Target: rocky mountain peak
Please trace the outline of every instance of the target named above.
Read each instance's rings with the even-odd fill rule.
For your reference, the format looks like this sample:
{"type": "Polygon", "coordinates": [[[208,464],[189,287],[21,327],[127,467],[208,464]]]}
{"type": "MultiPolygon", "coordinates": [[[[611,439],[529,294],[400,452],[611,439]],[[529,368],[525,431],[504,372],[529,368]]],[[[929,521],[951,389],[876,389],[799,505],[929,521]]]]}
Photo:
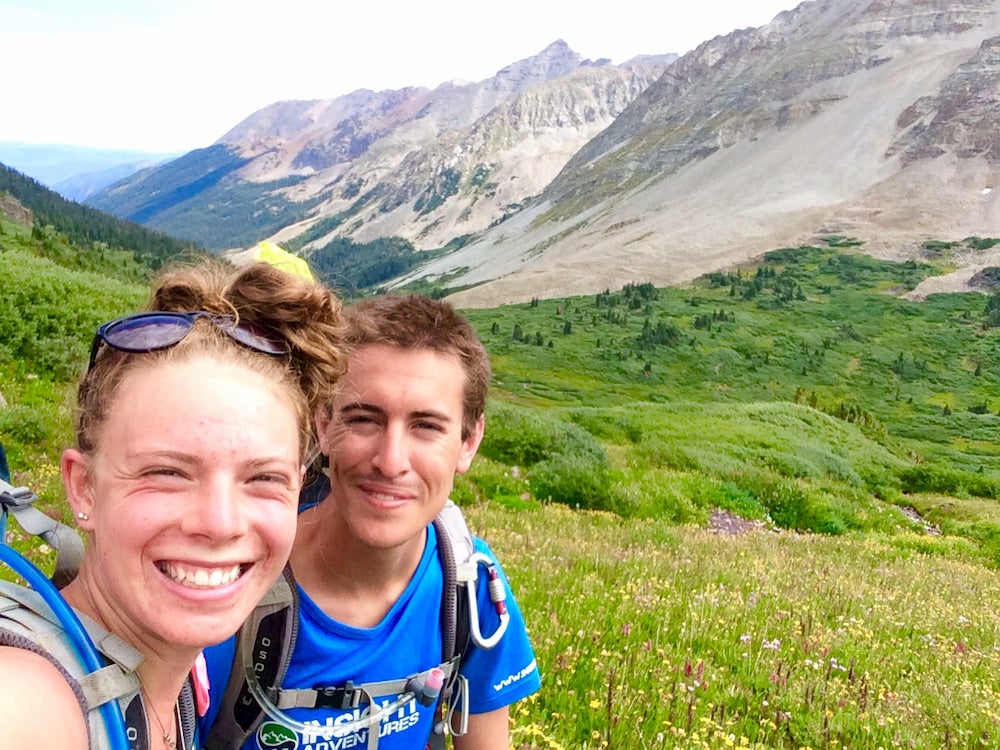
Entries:
{"type": "Polygon", "coordinates": [[[521,60],[504,67],[484,83],[491,88],[511,92],[519,92],[536,85],[566,76],[581,66],[598,66],[609,65],[610,61],[606,59],[595,61],[586,60],[570,48],[564,40],[558,39],[547,46],[538,54],[521,60]]]}

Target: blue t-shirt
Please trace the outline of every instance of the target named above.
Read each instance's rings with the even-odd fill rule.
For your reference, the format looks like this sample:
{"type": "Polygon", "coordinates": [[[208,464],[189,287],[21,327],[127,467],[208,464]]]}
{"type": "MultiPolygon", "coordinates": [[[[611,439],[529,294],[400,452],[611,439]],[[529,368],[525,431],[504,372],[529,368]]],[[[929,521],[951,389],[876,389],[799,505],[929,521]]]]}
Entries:
{"type": "MultiPolygon", "coordinates": [[[[438,666],[441,659],[441,609],[443,574],[438,555],[436,531],[430,525],[423,555],[410,583],[380,624],[372,628],[354,628],[328,617],[299,586],[300,608],[297,640],[282,688],[340,687],[349,680],[359,684],[404,678],[438,666]]],[[[460,671],[469,681],[469,714],[483,713],[507,706],[539,690],[540,678],[522,617],[504,574],[496,564],[507,591],[506,605],[511,618],[506,633],[495,647],[486,651],[472,644],[461,662],[460,671]]],[[[256,732],[242,746],[249,750],[296,746],[298,750],[337,750],[366,747],[368,728],[348,734],[297,734],[297,745],[292,741],[291,730],[267,715],[256,732]]],[[[435,705],[426,707],[412,701],[382,719],[378,726],[380,750],[409,750],[423,747],[433,727],[435,705]]],[[[213,703],[203,722],[203,737],[214,718],[234,659],[235,641],[231,640],[206,650],[213,703]]],[[[285,710],[296,721],[317,726],[334,726],[368,714],[368,705],[352,709],[296,708],[285,710]]],[[[499,621],[481,568],[477,595],[481,631],[485,638],[493,633],[499,621]]],[[[397,695],[374,696],[379,707],[395,702],[397,695]]],[[[495,560],[486,543],[476,538],[476,550],[495,560]]]]}

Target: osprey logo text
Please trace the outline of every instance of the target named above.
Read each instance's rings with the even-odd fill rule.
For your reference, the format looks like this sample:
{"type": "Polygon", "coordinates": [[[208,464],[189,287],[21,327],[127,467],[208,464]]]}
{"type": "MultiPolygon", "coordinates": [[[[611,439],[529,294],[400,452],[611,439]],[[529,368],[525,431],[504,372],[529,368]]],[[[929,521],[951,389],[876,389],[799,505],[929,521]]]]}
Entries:
{"type": "Polygon", "coordinates": [[[297,734],[292,730],[278,723],[272,722],[264,722],[257,731],[257,745],[262,750],[297,750],[299,743],[297,734]]]}

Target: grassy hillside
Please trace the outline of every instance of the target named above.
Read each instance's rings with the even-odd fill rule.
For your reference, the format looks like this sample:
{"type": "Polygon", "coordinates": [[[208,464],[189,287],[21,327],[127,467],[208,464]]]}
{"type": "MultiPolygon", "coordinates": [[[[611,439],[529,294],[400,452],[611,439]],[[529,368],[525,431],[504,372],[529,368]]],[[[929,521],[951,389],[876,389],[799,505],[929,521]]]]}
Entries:
{"type": "MultiPolygon", "coordinates": [[[[128,261],[134,261],[147,270],[157,268],[174,256],[192,249],[190,244],[131,222],[119,220],[110,215],[66,199],[31,178],[0,164],[0,193],[8,193],[33,212],[35,231],[41,233],[51,242],[53,233],[61,237],[64,244],[72,245],[79,262],[90,263],[90,256],[114,253],[125,256],[118,270],[128,261]]],[[[65,264],[71,257],[65,256],[62,260],[65,264]]]]}
{"type": "MultiPolygon", "coordinates": [[[[548,501],[642,517],[704,522],[712,508],[722,508],[784,528],[831,533],[914,528],[914,508],[930,523],[977,541],[984,559],[1000,563],[1000,533],[989,510],[1000,495],[1000,448],[994,439],[1000,424],[1000,355],[997,332],[987,315],[988,297],[981,294],[936,295],[923,302],[908,302],[899,295],[936,271],[932,263],[885,263],[843,247],[776,249],[760,265],[709,276],[683,288],[659,289],[640,283],[597,295],[467,312],[491,352],[495,376],[482,457],[455,491],[463,500],[496,498],[514,505],[548,501]],[[968,503],[989,501],[973,513],[968,503]]],[[[140,286],[72,270],[38,257],[44,243],[7,224],[4,252],[20,261],[5,264],[3,343],[12,360],[52,383],[67,382],[83,360],[95,324],[131,306],[142,294],[140,286]]]]}
{"type": "MultiPolygon", "coordinates": [[[[756,266],[713,275],[680,289],[656,289],[642,283],[596,295],[467,312],[491,351],[495,370],[486,438],[470,473],[457,479],[454,495],[500,555],[525,611],[543,675],[543,692],[513,710],[517,748],[856,747],[995,747],[1000,701],[995,685],[998,637],[995,570],[1000,563],[1000,360],[995,295],[950,294],[910,303],[899,296],[944,263],[887,263],[839,247],[777,250],[756,266]],[[706,530],[720,510],[747,520],[758,532],[731,537],[706,530]]],[[[146,293],[143,282],[63,266],[32,232],[0,222],[0,363],[0,439],[9,449],[16,482],[36,489],[51,512],[64,513],[56,468],[59,449],[70,440],[71,385],[98,323],[135,306],[146,293]]],[[[10,540],[45,565],[46,551],[11,529],[10,540]]]]}
{"type": "Polygon", "coordinates": [[[642,283],[591,297],[543,301],[469,313],[494,357],[495,384],[483,460],[473,469],[472,481],[485,497],[551,499],[586,508],[608,509],[623,515],[704,521],[712,507],[725,508],[787,528],[831,533],[913,526],[913,508],[932,526],[976,540],[986,561],[1000,562],[1000,537],[994,505],[1000,494],[1000,448],[995,439],[1000,422],[998,329],[989,325],[986,294],[937,295],[918,303],[899,296],[936,270],[930,263],[890,263],[828,247],[775,250],[758,266],[710,276],[684,288],[654,289],[642,283]]]}
{"type": "Polygon", "coordinates": [[[953,750],[998,746],[1000,639],[999,587],[995,573],[982,567],[966,544],[912,533],[837,537],[765,532],[728,536],[659,519],[622,521],[609,513],[566,510],[557,505],[516,512],[493,505],[467,510],[474,529],[487,538],[503,563],[528,623],[543,681],[541,692],[512,708],[514,746],[520,750],[671,748],[837,749],[935,748],[953,750]]]}
{"type": "Polygon", "coordinates": [[[202,149],[197,149],[165,164],[140,171],[90,198],[88,203],[104,211],[188,240],[213,250],[250,246],[300,219],[317,201],[294,203],[279,195],[272,195],[264,192],[294,185],[305,178],[291,177],[267,184],[252,184],[236,178],[235,173],[248,162],[226,146],[218,144],[202,149]]]}
{"type": "MultiPolygon", "coordinates": [[[[153,268],[128,248],[115,248],[101,241],[78,243],[51,225],[41,225],[37,222],[31,228],[0,216],[0,441],[7,451],[18,483],[29,485],[60,513],[61,486],[57,474],[59,450],[72,441],[71,416],[74,382],[85,362],[97,325],[135,308],[145,300],[153,268]]],[[[155,263],[164,262],[169,256],[163,255],[155,263]]]]}

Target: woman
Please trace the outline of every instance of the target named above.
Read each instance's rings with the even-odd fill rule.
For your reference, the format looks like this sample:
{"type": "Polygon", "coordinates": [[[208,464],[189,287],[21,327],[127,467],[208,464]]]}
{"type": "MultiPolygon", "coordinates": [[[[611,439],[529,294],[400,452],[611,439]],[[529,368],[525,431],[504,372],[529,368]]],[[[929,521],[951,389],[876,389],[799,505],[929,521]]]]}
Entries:
{"type": "MultiPolygon", "coordinates": [[[[295,532],[298,493],[312,444],[310,418],[317,405],[328,402],[345,362],[337,343],[342,333],[339,301],[326,289],[260,263],[236,271],[207,263],[166,272],[155,285],[148,310],[101,326],[94,339],[88,369],[78,388],[77,447],[63,452],[61,467],[67,498],[88,544],[78,576],[61,592],[83,621],[120,638],[139,666],[124,669],[125,693],[120,700],[132,749],[139,750],[189,750],[192,743],[189,675],[202,648],[231,636],[283,570],[295,532]]],[[[0,719],[4,746],[65,749],[109,746],[106,728],[85,696],[94,692],[85,679],[73,679],[39,640],[0,616],[0,690],[0,719]]]]}

